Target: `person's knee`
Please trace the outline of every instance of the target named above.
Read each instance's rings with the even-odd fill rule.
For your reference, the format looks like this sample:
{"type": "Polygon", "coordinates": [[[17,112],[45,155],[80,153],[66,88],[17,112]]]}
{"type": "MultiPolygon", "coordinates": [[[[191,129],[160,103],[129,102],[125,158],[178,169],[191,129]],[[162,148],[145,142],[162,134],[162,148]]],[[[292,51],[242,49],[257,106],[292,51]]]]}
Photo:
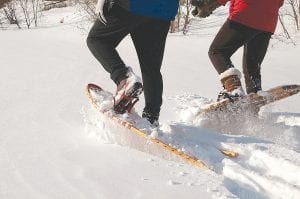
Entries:
{"type": "Polygon", "coordinates": [[[225,49],[223,49],[219,46],[212,46],[214,45],[210,46],[208,53],[208,55],[211,60],[215,58],[222,57],[226,57],[226,53],[225,49]]]}
{"type": "Polygon", "coordinates": [[[218,55],[218,50],[215,48],[211,46],[210,47],[208,51],[208,55],[210,59],[211,58],[212,59],[217,53],[218,55]]]}
{"type": "Polygon", "coordinates": [[[89,48],[90,48],[93,43],[93,39],[89,34],[88,37],[86,39],[86,43],[89,48]]]}
{"type": "Polygon", "coordinates": [[[101,51],[107,47],[105,46],[108,46],[106,42],[105,44],[105,41],[100,38],[95,37],[91,36],[88,36],[86,40],[86,43],[88,47],[90,50],[94,50],[97,49],[97,51],[101,51]]]}

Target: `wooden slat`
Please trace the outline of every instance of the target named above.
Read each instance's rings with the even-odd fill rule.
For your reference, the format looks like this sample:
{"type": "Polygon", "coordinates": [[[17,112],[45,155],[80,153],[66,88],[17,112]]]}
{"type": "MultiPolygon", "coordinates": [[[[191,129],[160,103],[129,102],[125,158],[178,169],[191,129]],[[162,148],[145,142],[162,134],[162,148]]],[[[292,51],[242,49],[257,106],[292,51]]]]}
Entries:
{"type": "MultiPolygon", "coordinates": [[[[121,119],[112,113],[108,111],[101,110],[97,103],[90,93],[90,89],[93,89],[101,91],[102,89],[98,86],[94,84],[89,84],[86,89],[86,93],[89,99],[92,104],[98,111],[117,123],[126,128],[137,135],[151,141],[153,143],[159,146],[163,149],[179,157],[189,163],[197,167],[205,169],[211,169],[203,162],[197,158],[188,154],[184,153],[173,147],[156,138],[152,138],[147,134],[133,125],[133,124],[121,119]]],[[[217,149],[223,154],[231,158],[237,158],[239,154],[235,152],[229,150],[223,149],[217,149]]]]}
{"type": "Polygon", "coordinates": [[[144,132],[137,128],[132,124],[119,118],[110,112],[101,110],[94,99],[91,95],[90,90],[91,87],[100,89],[101,88],[96,85],[92,84],[89,84],[86,89],[86,93],[89,99],[92,104],[98,111],[122,126],[128,129],[137,135],[151,141],[153,143],[159,146],[163,149],[179,157],[189,163],[199,168],[206,169],[210,169],[206,164],[195,157],[188,155],[169,145],[158,139],[155,139],[151,137],[144,132]]]}

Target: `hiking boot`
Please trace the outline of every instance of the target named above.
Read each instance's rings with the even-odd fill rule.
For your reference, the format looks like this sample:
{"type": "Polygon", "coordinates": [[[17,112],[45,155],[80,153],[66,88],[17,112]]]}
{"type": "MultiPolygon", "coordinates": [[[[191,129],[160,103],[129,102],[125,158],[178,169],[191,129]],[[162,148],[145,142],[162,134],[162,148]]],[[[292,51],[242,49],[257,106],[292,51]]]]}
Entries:
{"type": "Polygon", "coordinates": [[[216,101],[220,101],[225,99],[229,99],[230,101],[234,101],[234,98],[244,96],[245,94],[245,93],[242,87],[240,79],[241,78],[241,74],[239,70],[234,68],[230,68],[224,72],[221,75],[220,73],[220,77],[224,90],[221,91],[218,96],[218,100],[216,101]]]}
{"type": "Polygon", "coordinates": [[[117,89],[116,93],[114,97],[114,111],[119,114],[123,114],[127,111],[130,112],[133,107],[138,100],[139,100],[139,95],[143,92],[143,88],[141,80],[138,76],[134,74],[131,68],[128,68],[127,78],[120,81],[117,87],[117,89]]]}

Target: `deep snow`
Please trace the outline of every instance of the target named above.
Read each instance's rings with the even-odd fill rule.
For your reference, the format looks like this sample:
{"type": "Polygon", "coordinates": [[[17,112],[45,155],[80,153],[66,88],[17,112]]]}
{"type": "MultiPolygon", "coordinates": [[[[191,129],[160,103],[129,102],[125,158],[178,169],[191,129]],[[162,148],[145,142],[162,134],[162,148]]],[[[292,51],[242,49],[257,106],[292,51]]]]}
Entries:
{"type": "MultiPolygon", "coordinates": [[[[159,155],[160,151],[153,151],[147,148],[149,143],[130,136],[130,132],[123,130],[107,120],[92,109],[85,95],[85,87],[87,83],[94,82],[113,92],[115,87],[109,77],[89,52],[85,43],[86,36],[73,21],[73,8],[50,10],[45,20],[46,25],[50,20],[53,24],[30,30],[17,30],[10,28],[0,33],[0,91],[1,95],[0,106],[0,198],[154,198],[258,198],[298,198],[300,194],[300,104],[298,95],[266,107],[260,113],[261,119],[248,118],[239,128],[229,128],[195,119],[193,115],[198,107],[210,99],[214,99],[220,88],[217,75],[207,58],[207,49],[218,28],[216,25],[197,31],[197,35],[186,36],[174,35],[169,36],[162,70],[164,78],[164,104],[162,108],[161,123],[158,135],[180,149],[196,155],[212,167],[216,172],[201,170],[168,157],[159,155]],[[215,147],[223,147],[237,151],[241,155],[236,159],[225,158],[217,152],[215,147]],[[57,23],[64,16],[65,24],[57,23]],[[120,147],[120,138],[123,142],[120,147]]],[[[299,46],[289,46],[273,41],[263,65],[263,87],[267,89],[282,84],[299,84],[299,46]]],[[[119,47],[122,57],[139,74],[138,61],[129,36],[119,47]]],[[[241,61],[241,50],[233,58],[235,65],[240,69],[241,61]]],[[[135,107],[138,114],[143,109],[143,100],[135,107]]],[[[217,15],[218,23],[226,19],[217,15]]]]}

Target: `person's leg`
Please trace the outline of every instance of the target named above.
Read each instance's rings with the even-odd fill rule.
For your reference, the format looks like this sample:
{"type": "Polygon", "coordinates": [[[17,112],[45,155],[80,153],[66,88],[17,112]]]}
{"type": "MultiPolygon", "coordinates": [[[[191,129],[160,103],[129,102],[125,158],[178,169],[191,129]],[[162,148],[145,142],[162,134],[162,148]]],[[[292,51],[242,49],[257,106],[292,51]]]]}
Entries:
{"type": "Polygon", "coordinates": [[[241,74],[239,70],[235,68],[231,61],[231,56],[242,46],[262,31],[251,28],[233,21],[227,20],[218,33],[215,38],[210,47],[209,52],[209,56],[213,65],[219,74],[221,82],[224,88],[224,90],[219,93],[218,100],[221,100],[227,98],[237,97],[241,96],[245,94],[240,80],[241,74]]]}
{"type": "Polygon", "coordinates": [[[162,101],[163,83],[162,76],[160,71],[164,54],[166,39],[169,30],[170,22],[157,19],[151,19],[146,23],[142,24],[135,29],[135,30],[131,32],[131,36],[135,46],[138,56],[140,64],[142,74],[144,90],[145,100],[145,106],[143,114],[143,117],[145,117],[152,123],[156,120],[158,120],[161,104],[162,106],[162,101]]]}
{"type": "Polygon", "coordinates": [[[262,89],[261,86],[261,64],[266,54],[271,36],[271,33],[263,32],[261,32],[261,33],[257,35],[252,39],[246,43],[244,47],[243,64],[243,71],[245,79],[247,93],[256,92],[262,89]]]}
{"type": "Polygon", "coordinates": [[[230,58],[236,51],[248,41],[254,37],[258,32],[258,30],[253,29],[237,23],[232,21],[227,20],[221,28],[214,39],[209,49],[208,53],[211,61],[218,73],[220,74],[229,69],[233,67],[233,65],[230,58]]]}
{"type": "Polygon", "coordinates": [[[87,40],[87,44],[90,50],[95,57],[103,66],[106,71],[110,73],[112,79],[117,85],[123,79],[127,78],[127,74],[128,70],[125,64],[120,57],[116,49],[116,48],[123,38],[127,35],[137,26],[145,21],[145,18],[136,16],[125,10],[116,5],[115,4],[108,13],[104,13],[107,20],[107,24],[105,25],[98,20],[94,24],[89,33],[87,40]]]}

